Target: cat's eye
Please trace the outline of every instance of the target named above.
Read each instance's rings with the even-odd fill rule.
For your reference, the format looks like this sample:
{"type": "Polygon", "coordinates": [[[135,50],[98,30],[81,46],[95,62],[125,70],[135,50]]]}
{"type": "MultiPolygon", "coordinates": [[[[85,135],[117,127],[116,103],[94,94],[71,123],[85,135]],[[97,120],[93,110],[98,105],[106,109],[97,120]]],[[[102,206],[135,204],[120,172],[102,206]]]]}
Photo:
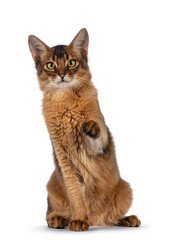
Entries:
{"type": "Polygon", "coordinates": [[[52,62],[48,62],[46,65],[49,70],[52,70],[56,68],[55,64],[52,62]]]}
{"type": "Polygon", "coordinates": [[[69,60],[67,64],[69,68],[71,68],[75,66],[76,64],[76,60],[72,59],[70,60],[69,60]]]}

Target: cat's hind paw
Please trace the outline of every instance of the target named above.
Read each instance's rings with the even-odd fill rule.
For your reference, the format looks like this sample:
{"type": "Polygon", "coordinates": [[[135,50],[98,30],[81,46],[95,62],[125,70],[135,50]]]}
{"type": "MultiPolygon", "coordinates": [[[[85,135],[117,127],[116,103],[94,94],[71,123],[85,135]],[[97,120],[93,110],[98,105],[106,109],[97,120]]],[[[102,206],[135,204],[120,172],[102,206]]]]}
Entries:
{"type": "Polygon", "coordinates": [[[131,227],[139,227],[141,225],[141,221],[139,220],[137,216],[133,215],[129,216],[123,218],[119,220],[118,225],[118,226],[131,227]]]}

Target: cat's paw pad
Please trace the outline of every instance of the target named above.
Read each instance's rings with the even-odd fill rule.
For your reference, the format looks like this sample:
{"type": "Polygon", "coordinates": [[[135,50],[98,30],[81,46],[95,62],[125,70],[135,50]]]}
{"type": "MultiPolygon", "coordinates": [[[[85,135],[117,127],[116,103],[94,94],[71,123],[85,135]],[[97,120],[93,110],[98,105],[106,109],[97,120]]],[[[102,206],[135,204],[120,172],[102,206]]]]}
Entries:
{"type": "Polygon", "coordinates": [[[141,225],[141,221],[139,220],[137,216],[133,215],[132,216],[128,216],[121,219],[120,219],[118,224],[119,226],[132,227],[139,227],[141,225]]]}
{"type": "Polygon", "coordinates": [[[83,124],[83,132],[84,132],[88,135],[93,138],[98,138],[100,134],[100,130],[99,126],[95,121],[91,120],[83,124]]]}
{"type": "Polygon", "coordinates": [[[72,220],[69,224],[69,230],[74,231],[87,231],[89,227],[89,225],[85,222],[78,220],[72,220]]]}
{"type": "Polygon", "coordinates": [[[67,227],[67,223],[66,219],[60,216],[55,216],[53,217],[48,219],[47,222],[48,226],[51,228],[57,228],[61,229],[65,227],[66,225],[67,227]]]}

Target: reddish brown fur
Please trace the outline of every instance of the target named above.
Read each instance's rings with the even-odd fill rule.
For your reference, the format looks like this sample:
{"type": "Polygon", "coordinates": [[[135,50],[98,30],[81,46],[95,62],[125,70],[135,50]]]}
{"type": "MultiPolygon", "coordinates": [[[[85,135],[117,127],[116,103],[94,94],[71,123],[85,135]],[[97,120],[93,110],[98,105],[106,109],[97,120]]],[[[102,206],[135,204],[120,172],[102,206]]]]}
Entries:
{"type": "Polygon", "coordinates": [[[40,87],[43,91],[43,112],[47,127],[52,143],[54,151],[55,169],[47,185],[48,195],[48,201],[47,222],[50,227],[58,228],[62,228],[69,224],[69,229],[77,231],[87,230],[89,225],[110,225],[139,226],[140,222],[136,216],[132,216],[128,219],[123,218],[130,206],[132,201],[132,191],[128,183],[120,177],[117,165],[113,140],[110,132],[106,125],[98,103],[97,92],[91,81],[91,75],[87,63],[87,57],[88,35],[86,30],[82,29],[77,35],[69,46],[64,47],[65,51],[62,58],[55,55],[55,49],[47,47],[46,45],[34,36],[30,36],[29,41],[29,45],[36,65],[40,87]],[[66,74],[69,82],[62,87],[50,84],[56,80],[58,74],[66,74]],[[67,57],[78,60],[77,68],[71,70],[66,67],[67,57]],[[47,72],[45,64],[50,61],[56,63],[56,70],[47,72]],[[33,41],[37,41],[40,46],[35,46],[33,41]]]}

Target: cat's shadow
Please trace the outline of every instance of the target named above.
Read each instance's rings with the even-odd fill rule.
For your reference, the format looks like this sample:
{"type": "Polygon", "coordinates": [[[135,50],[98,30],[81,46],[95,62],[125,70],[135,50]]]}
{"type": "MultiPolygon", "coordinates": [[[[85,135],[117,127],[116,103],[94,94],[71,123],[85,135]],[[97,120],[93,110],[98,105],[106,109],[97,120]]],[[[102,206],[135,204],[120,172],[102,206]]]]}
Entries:
{"type": "MultiPolygon", "coordinates": [[[[148,226],[132,227],[126,227],[110,226],[105,227],[103,226],[98,226],[96,227],[90,227],[88,231],[89,232],[97,232],[102,231],[104,232],[109,231],[107,232],[112,231],[116,232],[119,231],[139,231],[143,229],[148,228],[148,226]]],[[[79,232],[69,231],[68,227],[67,227],[63,229],[54,229],[50,228],[47,226],[40,226],[35,228],[34,229],[34,230],[40,232],[38,231],[44,232],[59,233],[59,232],[63,233],[67,233],[71,234],[72,233],[77,233],[79,232]]],[[[87,231],[83,232],[80,233],[87,233],[87,231]]]]}

